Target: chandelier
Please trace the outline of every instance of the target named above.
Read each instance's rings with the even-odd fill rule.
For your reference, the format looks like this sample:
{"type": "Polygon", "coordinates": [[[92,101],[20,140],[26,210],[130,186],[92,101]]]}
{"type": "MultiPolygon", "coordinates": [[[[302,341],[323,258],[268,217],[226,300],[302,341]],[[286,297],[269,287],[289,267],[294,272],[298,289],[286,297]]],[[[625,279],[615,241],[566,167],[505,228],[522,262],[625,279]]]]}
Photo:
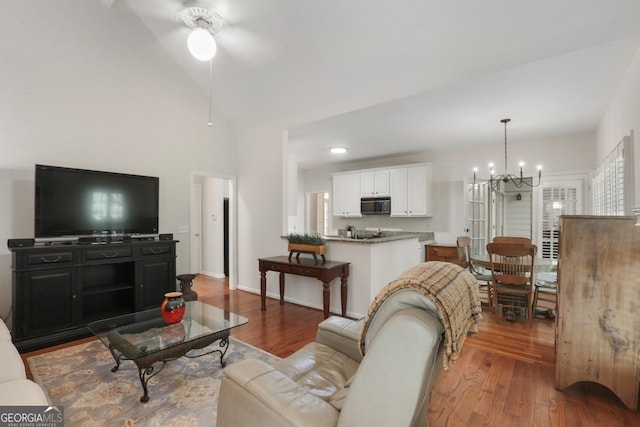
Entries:
{"type": "MultiPolygon", "coordinates": [[[[506,118],[499,121],[504,124],[504,171],[502,174],[496,175],[493,162],[489,164],[489,171],[490,175],[489,179],[481,179],[482,182],[478,185],[489,185],[491,190],[496,192],[500,191],[500,183],[502,182],[506,183],[511,182],[516,188],[520,188],[524,186],[531,187],[536,187],[540,185],[541,179],[541,175],[542,165],[537,165],[538,175],[538,179],[537,183],[533,184],[533,178],[524,177],[523,174],[524,162],[519,162],[519,174],[517,175],[511,174],[507,172],[507,125],[512,119],[506,118]]],[[[474,166],[473,173],[473,182],[476,186],[476,175],[478,168],[474,166]]]]}

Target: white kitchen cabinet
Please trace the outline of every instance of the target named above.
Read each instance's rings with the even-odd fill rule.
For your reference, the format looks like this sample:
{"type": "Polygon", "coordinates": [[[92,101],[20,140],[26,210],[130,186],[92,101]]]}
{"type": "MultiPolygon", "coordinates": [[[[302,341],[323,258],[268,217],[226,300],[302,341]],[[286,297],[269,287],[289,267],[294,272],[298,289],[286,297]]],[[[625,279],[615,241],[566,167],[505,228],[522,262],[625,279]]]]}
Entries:
{"type": "Polygon", "coordinates": [[[431,215],[430,210],[430,193],[431,167],[425,164],[390,169],[391,216],[396,217],[427,217],[431,215]]]}
{"type": "Polygon", "coordinates": [[[361,217],[360,205],[361,191],[361,173],[349,173],[347,174],[339,174],[333,176],[333,215],[347,217],[361,217]]]}
{"type": "Polygon", "coordinates": [[[390,172],[387,168],[382,170],[375,170],[365,171],[361,173],[361,197],[381,197],[390,195],[390,172]]]}

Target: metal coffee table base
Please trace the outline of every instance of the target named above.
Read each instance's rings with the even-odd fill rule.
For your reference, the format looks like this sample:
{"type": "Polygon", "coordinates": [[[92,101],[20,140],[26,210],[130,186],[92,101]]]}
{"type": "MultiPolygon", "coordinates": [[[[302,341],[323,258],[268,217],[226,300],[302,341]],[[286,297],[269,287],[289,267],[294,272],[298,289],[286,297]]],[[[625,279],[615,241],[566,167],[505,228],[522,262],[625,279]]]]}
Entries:
{"type": "MultiPolygon", "coordinates": [[[[181,357],[195,358],[214,353],[220,353],[220,364],[224,368],[227,363],[222,360],[228,349],[228,340],[230,332],[228,330],[207,336],[146,355],[125,360],[132,360],[138,368],[140,381],[143,389],[143,394],[140,398],[140,402],[144,403],[149,401],[148,386],[148,381],[162,370],[167,362],[175,360],[181,357]],[[187,354],[189,351],[203,348],[219,340],[219,349],[216,348],[202,354],[192,355],[187,354]]],[[[112,373],[117,371],[121,363],[121,357],[113,350],[117,349],[119,350],[117,340],[108,347],[117,365],[111,369],[112,373]]]]}

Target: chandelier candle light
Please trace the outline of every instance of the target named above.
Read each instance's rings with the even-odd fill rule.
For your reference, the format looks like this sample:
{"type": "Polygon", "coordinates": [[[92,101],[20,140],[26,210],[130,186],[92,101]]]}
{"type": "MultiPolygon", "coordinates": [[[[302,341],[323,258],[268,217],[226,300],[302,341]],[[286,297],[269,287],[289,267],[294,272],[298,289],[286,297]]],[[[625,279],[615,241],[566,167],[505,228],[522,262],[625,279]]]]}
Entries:
{"type": "MultiPolygon", "coordinates": [[[[489,164],[490,174],[490,178],[487,180],[481,180],[488,182],[492,191],[500,191],[500,183],[501,181],[505,183],[512,182],[517,188],[521,188],[524,185],[531,187],[536,187],[540,185],[541,179],[541,175],[542,165],[537,165],[538,175],[538,180],[536,184],[533,183],[533,180],[529,181],[523,175],[524,162],[519,162],[519,176],[511,174],[507,172],[507,125],[512,119],[506,118],[499,121],[504,124],[504,173],[496,176],[493,162],[489,164]]],[[[478,170],[475,166],[473,172],[473,183],[476,184],[476,174],[478,170]]]]}

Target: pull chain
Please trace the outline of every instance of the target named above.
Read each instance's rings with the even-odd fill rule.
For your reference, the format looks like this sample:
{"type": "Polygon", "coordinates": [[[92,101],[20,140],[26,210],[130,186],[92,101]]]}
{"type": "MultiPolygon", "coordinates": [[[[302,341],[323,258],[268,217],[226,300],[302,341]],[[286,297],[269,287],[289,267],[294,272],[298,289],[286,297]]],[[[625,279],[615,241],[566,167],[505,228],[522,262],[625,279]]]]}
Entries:
{"type": "Polygon", "coordinates": [[[209,115],[208,126],[212,128],[212,86],[213,82],[212,73],[212,59],[210,59],[209,62],[209,111],[209,115]]]}

